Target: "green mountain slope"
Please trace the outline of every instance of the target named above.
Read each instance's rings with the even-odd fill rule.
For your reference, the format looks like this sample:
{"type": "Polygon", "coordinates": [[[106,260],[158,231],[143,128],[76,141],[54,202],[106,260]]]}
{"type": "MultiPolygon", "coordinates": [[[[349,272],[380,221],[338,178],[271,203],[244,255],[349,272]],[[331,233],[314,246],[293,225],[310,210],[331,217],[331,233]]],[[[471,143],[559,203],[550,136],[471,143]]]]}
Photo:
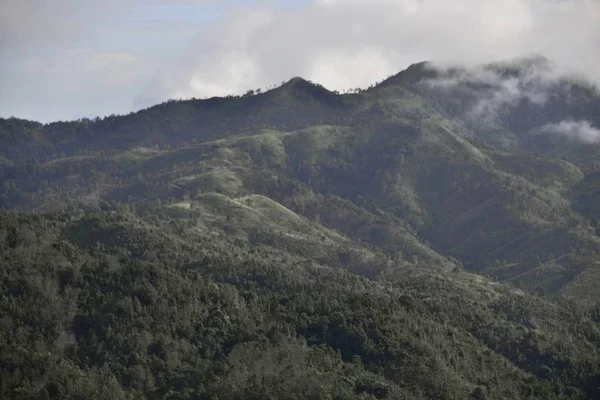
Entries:
{"type": "MultiPolygon", "coordinates": [[[[463,272],[432,271],[405,265],[382,285],[313,259],[313,249],[321,247],[323,254],[339,237],[333,234],[305,248],[305,255],[277,242],[266,246],[258,235],[250,238],[251,245],[233,235],[222,235],[218,227],[199,228],[193,218],[160,208],[148,211],[154,218],[137,217],[124,210],[108,209],[102,212],[88,207],[32,216],[4,212],[1,217],[2,255],[0,303],[3,327],[20,333],[1,337],[2,397],[15,398],[72,397],[81,398],[134,398],[138,397],[207,398],[429,398],[595,398],[598,394],[600,342],[597,310],[556,304],[463,272]]],[[[249,212],[267,212],[275,219],[270,201],[256,197],[242,200],[249,212]]],[[[311,225],[299,220],[298,231],[308,229],[303,240],[310,240],[311,225]]],[[[288,211],[278,210],[280,219],[299,219],[288,211]]],[[[219,216],[214,208],[208,221],[219,216]]]]}
{"type": "MultiPolygon", "coordinates": [[[[400,253],[407,260],[420,259],[425,265],[454,265],[457,259],[469,269],[553,293],[574,285],[584,271],[597,269],[595,261],[600,251],[595,229],[579,207],[573,208],[571,189],[586,183],[582,169],[564,160],[493,149],[456,132],[447,118],[435,113],[418,118],[395,114],[381,119],[365,118],[372,110],[359,111],[353,125],[318,125],[295,131],[267,130],[182,146],[174,149],[135,147],[125,151],[60,158],[42,163],[11,167],[17,180],[4,182],[6,204],[48,207],[58,202],[76,199],[144,203],[159,199],[167,203],[193,200],[205,193],[220,193],[232,199],[257,194],[265,196],[296,212],[341,232],[351,240],[367,243],[388,254],[400,253]]],[[[283,95],[301,82],[284,85],[276,94],[283,95]]],[[[595,297],[597,292],[588,289],[578,294],[581,298],[595,297]]]]}
{"type": "Polygon", "coordinates": [[[3,331],[18,332],[0,340],[0,397],[15,398],[386,398],[597,398],[599,394],[600,210],[597,205],[600,148],[593,135],[599,125],[599,92],[585,81],[555,77],[547,59],[527,59],[466,69],[445,69],[421,62],[369,89],[342,96],[298,77],[269,92],[245,96],[168,102],[130,115],[48,124],[12,119],[0,120],[0,318],[3,331]]]}
{"type": "Polygon", "coordinates": [[[233,134],[250,133],[262,128],[298,128],[311,125],[338,121],[356,106],[350,98],[339,97],[323,88],[297,77],[278,88],[258,95],[241,97],[213,98],[207,100],[171,101],[126,116],[112,116],[101,119],[58,122],[44,125],[16,119],[0,119],[0,137],[3,141],[0,155],[9,159],[17,159],[25,154],[29,157],[45,160],[64,155],[74,155],[86,151],[119,150],[138,145],[177,145],[195,140],[205,141],[233,134]]]}

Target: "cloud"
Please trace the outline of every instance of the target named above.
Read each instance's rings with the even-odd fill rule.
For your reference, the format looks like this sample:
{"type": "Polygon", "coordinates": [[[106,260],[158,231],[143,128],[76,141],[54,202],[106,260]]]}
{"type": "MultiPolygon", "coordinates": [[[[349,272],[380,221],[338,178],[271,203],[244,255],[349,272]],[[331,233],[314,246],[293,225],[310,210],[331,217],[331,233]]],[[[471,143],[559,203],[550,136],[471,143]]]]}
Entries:
{"type": "Polygon", "coordinates": [[[34,0],[7,0],[2,2],[2,12],[0,12],[0,52],[19,49],[23,50],[31,44],[40,43],[46,43],[65,37],[69,33],[77,30],[80,25],[76,18],[71,18],[72,10],[77,8],[77,0],[58,0],[54,2],[42,2],[34,0]]]}
{"type": "MultiPolygon", "coordinates": [[[[443,0],[317,0],[302,9],[290,11],[267,8],[249,13],[245,10],[232,13],[221,23],[200,31],[190,47],[187,55],[160,75],[157,84],[148,85],[143,97],[157,99],[185,93],[199,97],[237,93],[278,82],[299,75],[337,90],[360,86],[365,87],[416,62],[426,59],[470,65],[534,53],[542,54],[555,61],[558,71],[581,74],[600,83],[600,53],[597,48],[600,38],[600,30],[596,28],[600,17],[600,2],[593,0],[479,0],[457,0],[450,2],[443,0]],[[170,79],[176,70],[177,79],[170,79]]],[[[519,82],[504,81],[499,95],[504,97],[490,101],[501,102],[512,97],[519,82]]]]}
{"type": "Polygon", "coordinates": [[[592,126],[590,122],[584,120],[582,121],[561,121],[560,123],[552,124],[548,124],[538,129],[538,133],[543,133],[556,134],[579,140],[589,143],[600,143],[600,129],[592,126]]]}
{"type": "Polygon", "coordinates": [[[561,82],[570,78],[557,69],[556,65],[543,57],[537,56],[515,58],[502,62],[480,65],[473,67],[458,66],[430,63],[429,68],[437,72],[438,78],[422,81],[420,84],[434,90],[443,95],[455,96],[460,94],[470,100],[471,104],[467,103],[466,117],[479,124],[487,122],[493,123],[495,118],[507,107],[518,105],[524,99],[536,104],[545,104],[552,90],[560,86],[561,82]]]}
{"type": "Polygon", "coordinates": [[[253,32],[270,23],[273,15],[269,10],[239,10],[227,21],[219,25],[202,28],[185,56],[158,74],[146,91],[136,98],[136,102],[140,107],[153,104],[171,98],[210,97],[236,93],[256,87],[258,79],[262,83],[267,80],[261,80],[261,75],[265,71],[260,71],[257,56],[250,51],[253,32]]]}
{"type": "MultiPolygon", "coordinates": [[[[242,93],[250,89],[263,88],[296,76],[302,76],[334,90],[368,86],[416,62],[426,60],[470,66],[534,53],[544,55],[556,63],[556,69],[562,73],[578,73],[595,82],[600,83],[600,52],[597,47],[600,42],[600,3],[596,0],[382,0],[295,0],[292,8],[289,1],[265,0],[186,0],[172,1],[108,0],[103,2],[87,0],[4,0],[0,17],[0,56],[8,50],[21,58],[71,49],[91,48],[97,53],[125,52],[154,59],[155,73],[135,92],[129,92],[131,85],[124,85],[122,90],[113,92],[113,96],[126,99],[137,108],[172,98],[201,97],[242,93]]],[[[19,63],[24,61],[6,57],[0,60],[1,75],[14,68],[6,67],[7,62],[19,63]]],[[[9,76],[4,79],[25,91],[28,82],[17,82],[9,76]]],[[[515,83],[506,82],[502,95],[510,97],[515,83]]],[[[104,112],[109,105],[97,103],[96,113],[104,112]]],[[[63,107],[76,106],[80,102],[73,99],[63,107]]],[[[64,87],[76,86],[67,79],[61,83],[64,87]]],[[[102,90],[100,74],[96,90],[102,90]]],[[[111,79],[107,70],[103,77],[111,79]]]]}

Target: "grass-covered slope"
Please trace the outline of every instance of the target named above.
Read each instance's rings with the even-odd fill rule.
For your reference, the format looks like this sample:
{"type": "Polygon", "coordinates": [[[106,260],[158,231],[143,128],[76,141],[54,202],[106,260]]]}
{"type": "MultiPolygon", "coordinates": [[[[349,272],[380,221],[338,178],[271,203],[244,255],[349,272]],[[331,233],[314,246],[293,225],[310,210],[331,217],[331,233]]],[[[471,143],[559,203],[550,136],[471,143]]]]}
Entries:
{"type": "MultiPolygon", "coordinates": [[[[569,286],[571,290],[562,292],[588,299],[597,297],[594,284],[580,277],[586,271],[596,274],[600,243],[584,207],[586,178],[582,169],[567,161],[550,157],[508,152],[484,146],[454,131],[445,118],[438,116],[416,120],[410,116],[358,121],[351,126],[320,125],[293,131],[266,130],[168,149],[137,147],[121,152],[67,157],[24,167],[11,167],[15,178],[4,183],[4,204],[44,207],[63,201],[105,201],[143,204],[161,201],[166,205],[207,207],[207,199],[221,198],[220,212],[235,214],[246,205],[238,199],[264,199],[273,209],[284,207],[325,229],[335,229],[345,236],[349,247],[356,243],[427,266],[454,266],[461,263],[469,269],[534,289],[557,293],[569,286]],[[583,193],[574,200],[574,193],[583,193]]],[[[244,214],[244,218],[224,220],[231,233],[246,238],[249,222],[259,217],[244,214]]],[[[271,232],[279,231],[284,236],[289,220],[276,217],[269,226],[271,232]]],[[[210,214],[190,210],[202,221],[210,214]]]]}

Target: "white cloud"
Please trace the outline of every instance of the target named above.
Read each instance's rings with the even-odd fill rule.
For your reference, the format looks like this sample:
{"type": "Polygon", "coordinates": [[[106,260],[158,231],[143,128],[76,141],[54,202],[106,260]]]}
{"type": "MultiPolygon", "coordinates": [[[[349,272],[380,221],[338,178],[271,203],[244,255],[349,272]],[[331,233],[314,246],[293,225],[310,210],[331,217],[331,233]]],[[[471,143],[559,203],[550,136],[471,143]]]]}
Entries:
{"type": "MultiPolygon", "coordinates": [[[[163,98],[176,93],[188,93],[198,97],[219,94],[239,93],[247,89],[265,86],[299,75],[320,83],[330,89],[343,89],[368,85],[402,69],[411,63],[427,59],[471,65],[534,53],[542,54],[555,61],[559,71],[580,73],[600,83],[600,49],[600,29],[596,28],[600,20],[600,2],[589,0],[551,1],[533,0],[457,0],[450,2],[441,0],[317,0],[305,9],[289,12],[266,9],[261,12],[270,16],[256,23],[239,13],[234,13],[209,33],[202,30],[190,48],[190,54],[173,67],[178,73],[178,80],[167,86],[151,85],[146,92],[146,97],[163,98]],[[239,65],[241,79],[232,79],[233,63],[239,65]],[[197,82],[218,82],[218,85],[197,84],[197,82]],[[243,40],[238,37],[237,30],[243,32],[243,40]],[[213,68],[225,64],[229,68],[213,68]]],[[[508,99],[516,95],[516,82],[505,81],[499,95],[508,99]]],[[[506,101],[500,98],[491,101],[506,101]]]]}
{"type": "Polygon", "coordinates": [[[442,92],[455,90],[459,88],[464,91],[471,87],[476,87],[474,95],[476,101],[467,111],[467,117],[480,123],[485,122],[493,122],[501,110],[506,106],[514,106],[524,99],[537,104],[542,104],[546,102],[551,90],[557,87],[565,76],[555,65],[545,58],[537,56],[517,58],[508,61],[471,67],[446,65],[431,65],[442,75],[438,78],[423,81],[422,84],[442,92]],[[504,74],[503,69],[510,68],[519,68],[519,75],[504,74]]]}
{"type": "Polygon", "coordinates": [[[310,65],[306,75],[308,79],[319,82],[325,82],[329,88],[337,89],[363,87],[373,83],[373,77],[382,77],[389,73],[393,68],[388,59],[376,50],[370,49],[361,49],[353,54],[347,54],[350,52],[338,52],[332,51],[329,53],[317,56],[310,65]]]}
{"type": "MultiPolygon", "coordinates": [[[[121,43],[144,48],[164,66],[135,93],[125,91],[130,85],[112,94],[127,99],[138,107],[173,98],[234,94],[284,81],[294,76],[301,76],[319,83],[330,89],[365,87],[418,61],[431,60],[469,65],[511,58],[528,54],[542,54],[556,62],[557,71],[579,73],[596,82],[600,83],[600,28],[600,1],[593,0],[315,0],[290,7],[278,6],[275,0],[258,0],[244,7],[234,0],[219,2],[184,0],[175,3],[164,0],[145,2],[130,0],[99,2],[88,0],[57,0],[51,3],[38,0],[5,0],[0,17],[0,49],[30,54],[32,45],[46,43],[45,52],[59,51],[68,48],[89,48],[87,41],[104,39],[102,52],[122,51],[121,43]],[[195,39],[188,43],[178,26],[160,25],[161,10],[172,10],[185,3],[177,12],[202,13],[202,9],[186,6],[190,4],[219,4],[222,17],[216,21],[197,23],[195,39]],[[140,34],[131,40],[131,28],[124,18],[139,22],[137,13],[158,6],[152,13],[152,22],[160,32],[140,43],[144,36],[140,34]],[[165,55],[169,43],[178,50],[165,55]],[[187,47],[184,54],[178,49],[187,47]]],[[[508,81],[502,92],[509,97],[514,89],[508,81]]],[[[3,80],[20,87],[27,87],[9,76],[3,80]]],[[[10,69],[2,59],[0,75],[6,75],[10,69]]],[[[174,11],[163,17],[172,24],[174,11]]],[[[74,84],[66,80],[61,84],[65,87],[74,84]]],[[[99,113],[107,107],[99,104],[99,113]]],[[[110,79],[108,70],[103,76],[110,79]]]]}
{"type": "Polygon", "coordinates": [[[562,121],[556,124],[549,124],[544,126],[539,129],[539,132],[562,135],[590,143],[600,143],[600,129],[593,127],[588,121],[582,120],[584,121],[562,121]]]}
{"type": "Polygon", "coordinates": [[[245,9],[235,12],[230,19],[220,25],[201,28],[196,39],[184,57],[161,72],[141,95],[136,98],[137,106],[146,106],[172,98],[209,97],[237,93],[259,87],[258,80],[262,84],[268,80],[260,78],[264,73],[261,69],[257,55],[251,51],[253,34],[270,23],[274,15],[268,10],[254,10],[245,9]]]}

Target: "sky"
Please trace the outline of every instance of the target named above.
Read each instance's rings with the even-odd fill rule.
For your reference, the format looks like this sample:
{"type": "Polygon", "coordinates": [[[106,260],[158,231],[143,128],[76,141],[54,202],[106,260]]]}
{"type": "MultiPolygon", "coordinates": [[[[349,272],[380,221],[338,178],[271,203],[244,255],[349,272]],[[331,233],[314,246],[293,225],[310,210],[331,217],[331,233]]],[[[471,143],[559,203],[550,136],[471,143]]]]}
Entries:
{"type": "Polygon", "coordinates": [[[171,99],[202,98],[243,93],[250,89],[271,87],[298,75],[333,90],[366,87],[402,70],[413,63],[427,60],[446,65],[457,64],[467,66],[536,54],[550,58],[561,72],[577,74],[600,84],[600,0],[152,0],[0,0],[0,118],[13,116],[46,122],[127,113],[171,99]]]}

